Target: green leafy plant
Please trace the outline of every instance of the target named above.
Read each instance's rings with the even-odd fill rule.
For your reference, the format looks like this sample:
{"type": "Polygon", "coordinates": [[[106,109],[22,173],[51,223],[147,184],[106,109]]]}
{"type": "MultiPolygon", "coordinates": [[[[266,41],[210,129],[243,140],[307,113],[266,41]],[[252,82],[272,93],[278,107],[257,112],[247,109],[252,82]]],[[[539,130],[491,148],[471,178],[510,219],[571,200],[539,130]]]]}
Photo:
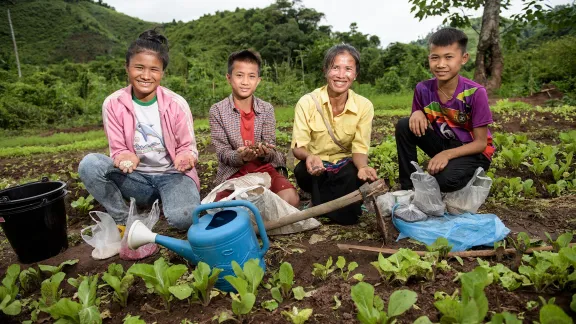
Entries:
{"type": "Polygon", "coordinates": [[[394,322],[395,317],[400,316],[414,305],[417,299],[417,294],[409,290],[396,290],[390,297],[388,305],[387,312],[384,311],[384,302],[380,297],[374,294],[374,287],[366,282],[361,282],[351,287],[351,297],[358,311],[357,317],[360,322],[364,324],[371,324],[380,323],[384,324],[394,322]]]}
{"type": "Polygon", "coordinates": [[[77,264],[79,261],[78,259],[74,259],[72,260],[68,260],[61,263],[57,266],[44,265],[38,264],[38,268],[43,272],[53,275],[59,272],[61,272],[64,267],[64,266],[77,264]]]}
{"type": "Polygon", "coordinates": [[[555,162],[556,161],[552,162],[547,160],[542,160],[539,158],[532,158],[532,164],[531,164],[527,162],[522,162],[523,165],[527,166],[529,170],[537,176],[541,176],[546,168],[551,164],[555,162]]]}
{"type": "Polygon", "coordinates": [[[34,268],[33,267],[29,267],[28,269],[23,270],[20,273],[19,277],[21,288],[25,291],[29,292],[33,290],[39,286],[42,280],[42,277],[40,272],[34,268]]]}
{"type": "Polygon", "coordinates": [[[154,265],[146,264],[134,264],[128,269],[127,273],[137,276],[143,279],[148,289],[153,289],[156,293],[162,297],[166,308],[169,312],[170,308],[170,302],[172,299],[172,295],[168,287],[174,286],[177,280],[187,271],[187,267],[183,264],[168,266],[165,260],[161,257],[154,262],[154,265]]]}
{"type": "Polygon", "coordinates": [[[124,270],[121,264],[112,263],[108,267],[108,271],[103,274],[102,278],[114,291],[113,297],[115,301],[119,303],[123,307],[127,307],[127,302],[130,288],[134,281],[134,276],[128,273],[124,275],[124,270]]]}
{"type": "Polygon", "coordinates": [[[443,237],[438,237],[431,245],[427,245],[426,248],[429,252],[438,252],[439,256],[441,259],[445,259],[448,253],[452,250],[453,246],[454,245],[450,245],[447,239],[443,237]]]}
{"type": "Polygon", "coordinates": [[[549,233],[545,232],[545,234],[549,241],[552,245],[554,249],[555,252],[559,252],[561,248],[566,247],[569,245],[573,238],[573,233],[567,232],[562,234],[555,240],[552,239],[549,233]]]}
{"type": "Polygon", "coordinates": [[[330,274],[336,269],[333,265],[333,261],[331,256],[330,256],[327,261],[325,265],[317,263],[313,263],[314,270],[313,268],[312,274],[313,276],[321,279],[322,280],[326,280],[329,274],[330,274]]]}
{"type": "Polygon", "coordinates": [[[549,164],[549,167],[552,172],[555,181],[558,181],[564,178],[565,174],[570,174],[567,172],[572,164],[573,157],[574,151],[569,153],[565,155],[566,158],[564,162],[560,161],[559,160],[559,164],[553,163],[549,164]]]}
{"type": "Polygon", "coordinates": [[[572,324],[573,322],[572,318],[565,313],[561,308],[553,304],[547,304],[542,307],[539,314],[540,324],[572,324]]]}
{"type": "Polygon", "coordinates": [[[559,137],[561,141],[564,145],[564,147],[567,152],[576,152],[576,130],[572,130],[568,132],[563,132],[559,134],[559,137]]]}
{"type": "Polygon", "coordinates": [[[60,287],[61,282],[65,279],[65,273],[60,272],[53,275],[49,278],[43,281],[41,285],[41,296],[39,300],[39,310],[46,311],[46,309],[56,303],[60,299],[62,291],[60,287]]]}
{"type": "Polygon", "coordinates": [[[376,262],[370,262],[376,268],[383,280],[390,282],[397,280],[404,284],[412,277],[420,277],[429,280],[433,279],[434,275],[431,262],[423,260],[417,253],[409,249],[400,248],[396,253],[386,258],[380,253],[376,262]]]}
{"type": "Polygon", "coordinates": [[[567,181],[563,180],[559,180],[554,184],[548,184],[546,187],[547,191],[551,196],[555,196],[559,197],[560,196],[567,190],[569,185],[567,181]]]}
{"type": "Polygon", "coordinates": [[[21,301],[16,299],[18,295],[19,291],[19,287],[16,283],[18,279],[20,272],[20,265],[16,264],[13,264],[8,267],[5,276],[2,281],[2,285],[0,287],[0,309],[4,314],[14,316],[20,314],[21,310],[21,301]]]}
{"type": "Polygon", "coordinates": [[[204,262],[199,262],[192,274],[192,278],[193,280],[191,284],[185,283],[169,287],[169,291],[180,300],[188,299],[192,296],[191,300],[198,299],[203,306],[209,305],[212,295],[212,291],[219,275],[223,270],[219,268],[215,268],[211,269],[209,265],[204,262]]]}
{"type": "Polygon", "coordinates": [[[523,275],[529,278],[537,292],[543,291],[550,286],[553,286],[562,289],[572,283],[576,282],[576,272],[570,270],[576,263],[576,254],[573,248],[564,247],[560,249],[559,253],[547,251],[534,251],[533,256],[524,255],[523,260],[524,264],[519,267],[518,272],[523,275]]]}
{"type": "Polygon", "coordinates": [[[501,154],[511,167],[515,169],[519,168],[521,164],[532,152],[524,145],[514,147],[510,148],[506,147],[503,147],[501,154]]]}
{"type": "Polygon", "coordinates": [[[293,288],[294,280],[294,276],[293,269],[290,263],[283,262],[280,267],[278,273],[274,274],[270,282],[275,286],[270,289],[272,297],[279,303],[283,302],[284,298],[289,298],[292,293],[297,300],[301,300],[305,297],[305,293],[302,287],[297,287],[293,288]]]}
{"type": "MultiPolygon", "coordinates": [[[[441,323],[482,323],[488,311],[488,301],[483,290],[491,281],[485,269],[477,266],[474,271],[462,274],[460,278],[462,289],[462,295],[459,299],[455,292],[453,296],[442,295],[438,295],[439,299],[433,304],[442,314],[441,323]]],[[[435,293],[435,298],[438,296],[435,293]]]]}
{"type": "Polygon", "coordinates": [[[90,194],[87,198],[81,197],[76,200],[71,202],[71,207],[78,210],[81,214],[86,214],[95,207],[92,203],[94,201],[94,197],[90,194]]]}
{"type": "Polygon", "coordinates": [[[232,276],[228,275],[223,278],[230,283],[234,288],[238,292],[236,293],[231,292],[230,295],[232,299],[232,310],[234,314],[240,318],[247,314],[249,314],[253,307],[257,296],[250,291],[248,281],[244,278],[232,276]]]}
{"type": "Polygon", "coordinates": [[[242,269],[236,261],[232,261],[232,268],[236,277],[244,279],[248,285],[248,291],[256,296],[258,288],[264,276],[264,271],[259,264],[260,260],[256,258],[251,259],[244,263],[244,264],[242,269]]]}
{"type": "Polygon", "coordinates": [[[531,281],[525,276],[517,273],[511,270],[507,267],[500,263],[499,263],[494,266],[490,266],[489,262],[478,258],[477,261],[480,267],[486,270],[488,274],[492,281],[496,282],[497,281],[505,288],[510,291],[515,290],[522,286],[528,286],[532,285],[531,281]]]}
{"type": "Polygon", "coordinates": [[[494,314],[491,319],[492,320],[488,323],[491,324],[523,324],[522,320],[518,319],[517,316],[508,312],[504,312],[502,313],[494,314]]]}
{"type": "Polygon", "coordinates": [[[336,267],[341,270],[341,277],[345,280],[347,281],[351,272],[358,268],[358,264],[356,262],[352,262],[348,263],[347,267],[345,269],[346,263],[346,261],[344,257],[340,256],[339,255],[336,263],[336,267]]]}
{"type": "Polygon", "coordinates": [[[279,306],[277,301],[273,299],[271,300],[262,301],[261,306],[269,311],[273,311],[277,309],[278,307],[279,306]]]}
{"type": "Polygon", "coordinates": [[[129,314],[128,314],[124,317],[123,322],[123,324],[146,324],[146,322],[144,320],[140,319],[140,316],[133,316],[129,314]]]}
{"type": "Polygon", "coordinates": [[[282,315],[286,317],[287,320],[294,324],[303,324],[309,319],[313,312],[313,310],[309,308],[299,310],[295,305],[290,312],[286,311],[282,311],[282,315]]]}
{"type": "Polygon", "coordinates": [[[79,285],[77,294],[80,302],[81,303],[75,302],[68,298],[60,298],[57,302],[46,309],[44,311],[50,314],[53,319],[57,320],[56,323],[72,323],[87,324],[102,323],[98,307],[100,303],[100,301],[96,294],[98,283],[98,274],[90,277],[85,277],[83,281],[79,285]]]}

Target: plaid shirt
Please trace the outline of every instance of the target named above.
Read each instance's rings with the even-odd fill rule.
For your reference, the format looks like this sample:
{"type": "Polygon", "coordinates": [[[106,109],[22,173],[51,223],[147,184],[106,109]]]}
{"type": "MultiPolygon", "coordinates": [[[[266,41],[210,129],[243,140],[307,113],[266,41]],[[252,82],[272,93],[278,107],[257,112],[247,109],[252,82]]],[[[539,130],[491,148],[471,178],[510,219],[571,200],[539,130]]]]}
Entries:
{"type": "MultiPolygon", "coordinates": [[[[211,107],[209,120],[211,133],[211,141],[215,148],[219,163],[218,169],[214,183],[219,184],[223,182],[238,171],[245,164],[237,151],[238,148],[244,145],[241,133],[240,123],[241,117],[240,111],[235,107],[232,95],[215,104],[211,107]]],[[[255,113],[254,128],[254,143],[265,142],[276,146],[276,138],[275,134],[276,126],[274,110],[272,105],[254,96],[253,99],[253,109],[255,113]]],[[[285,167],[285,157],[281,152],[275,150],[263,159],[263,162],[270,163],[275,167],[285,167]]]]}

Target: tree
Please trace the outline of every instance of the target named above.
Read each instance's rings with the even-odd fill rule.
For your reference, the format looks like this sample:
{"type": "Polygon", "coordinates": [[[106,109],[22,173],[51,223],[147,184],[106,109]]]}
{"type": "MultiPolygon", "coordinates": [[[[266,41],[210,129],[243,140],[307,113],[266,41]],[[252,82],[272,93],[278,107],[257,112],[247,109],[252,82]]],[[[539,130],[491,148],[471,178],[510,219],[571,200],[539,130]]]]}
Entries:
{"type": "MultiPolygon", "coordinates": [[[[510,4],[511,0],[409,0],[413,5],[410,12],[415,12],[415,17],[421,19],[431,16],[448,16],[444,19],[443,24],[449,23],[451,27],[461,27],[470,26],[470,20],[468,16],[463,13],[465,9],[477,10],[481,7],[483,7],[482,23],[479,36],[475,66],[474,80],[486,86],[487,90],[493,90],[498,89],[501,85],[501,79],[504,63],[500,42],[500,15],[501,9],[507,9],[510,4]],[[462,13],[453,10],[460,9],[462,13]]],[[[531,15],[520,15],[512,16],[513,20],[519,21],[534,20],[541,16],[543,10],[542,6],[538,3],[542,0],[521,0],[525,5],[524,12],[535,13],[531,15]]]]}

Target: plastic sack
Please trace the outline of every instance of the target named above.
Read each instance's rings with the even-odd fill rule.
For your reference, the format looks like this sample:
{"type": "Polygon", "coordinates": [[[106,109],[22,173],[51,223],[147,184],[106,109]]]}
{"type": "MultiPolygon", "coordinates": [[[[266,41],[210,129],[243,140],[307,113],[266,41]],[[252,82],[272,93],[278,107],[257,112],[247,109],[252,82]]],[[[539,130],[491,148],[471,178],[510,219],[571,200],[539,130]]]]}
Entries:
{"type": "Polygon", "coordinates": [[[488,245],[493,247],[493,243],[502,240],[508,235],[510,231],[495,214],[474,214],[466,213],[458,216],[446,214],[442,217],[432,217],[424,221],[412,223],[403,221],[395,216],[394,211],[392,219],[394,225],[400,233],[398,240],[409,237],[422,242],[428,245],[432,244],[438,237],[445,237],[453,247],[452,251],[456,252],[460,251],[464,251],[474,246],[488,245]]]}
{"type": "Polygon", "coordinates": [[[113,218],[109,214],[98,211],[93,211],[89,213],[90,218],[97,223],[81,230],[80,235],[85,242],[94,248],[91,255],[95,259],[100,260],[109,258],[119,253],[121,244],[121,238],[120,233],[113,218]],[[83,233],[89,229],[93,235],[87,235],[83,233]]]}
{"type": "Polygon", "coordinates": [[[445,211],[445,204],[442,199],[442,195],[436,178],[429,174],[424,172],[420,166],[416,162],[412,161],[411,164],[416,168],[416,172],[412,173],[410,177],[412,181],[415,191],[412,203],[421,211],[427,215],[432,216],[442,216],[445,211]]]}
{"type": "MultiPolygon", "coordinates": [[[[126,233],[128,233],[133,223],[137,220],[139,220],[151,230],[158,221],[159,219],[160,210],[158,200],[154,202],[150,211],[147,215],[138,215],[136,206],[135,199],[131,197],[130,202],[130,207],[126,225],[126,233]]],[[[129,249],[127,240],[129,235],[124,235],[121,241],[120,258],[124,260],[139,260],[153,254],[158,250],[158,246],[154,243],[149,243],[142,246],[135,250],[129,249]]]]}
{"type": "MultiPolygon", "coordinates": [[[[234,199],[240,199],[249,201],[257,207],[264,221],[272,221],[299,211],[297,208],[289,204],[277,195],[268,189],[270,184],[270,176],[266,173],[251,173],[238,178],[228,180],[215,188],[207,197],[202,200],[202,204],[213,202],[218,192],[225,190],[232,190],[235,192],[224,198],[220,201],[226,201],[234,199]],[[265,187],[266,183],[268,187],[265,187]]],[[[315,219],[311,218],[271,230],[267,231],[267,235],[278,235],[295,233],[317,228],[322,224],[315,219]]]]}
{"type": "Polygon", "coordinates": [[[490,188],[492,184],[492,179],[485,175],[483,168],[479,167],[475,172],[472,178],[465,187],[457,191],[448,193],[445,195],[444,200],[447,209],[450,214],[457,215],[465,213],[476,213],[479,208],[485,201],[490,191],[490,188]]]}
{"type": "Polygon", "coordinates": [[[394,215],[396,217],[407,222],[417,222],[427,220],[428,216],[417,208],[414,204],[396,204],[393,209],[394,215]]]}
{"type": "Polygon", "coordinates": [[[388,193],[381,195],[376,198],[376,204],[382,216],[385,217],[390,216],[392,212],[392,209],[395,203],[395,198],[392,193],[393,192],[388,192],[388,193]]]}

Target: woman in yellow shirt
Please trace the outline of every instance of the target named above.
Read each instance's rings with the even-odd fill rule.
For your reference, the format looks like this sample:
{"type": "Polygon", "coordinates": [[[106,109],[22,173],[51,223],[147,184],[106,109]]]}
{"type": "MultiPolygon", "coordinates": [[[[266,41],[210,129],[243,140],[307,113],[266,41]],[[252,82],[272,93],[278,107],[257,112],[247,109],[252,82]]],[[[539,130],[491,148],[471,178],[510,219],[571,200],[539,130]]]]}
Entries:
{"type": "MultiPolygon", "coordinates": [[[[341,44],[328,49],[324,58],[323,71],[328,84],[302,97],[296,105],[292,142],[291,146],[295,157],[299,160],[294,171],[296,180],[300,188],[312,194],[312,204],[317,205],[336,199],[356,190],[366,181],[373,181],[377,179],[377,172],[368,165],[368,155],[372,122],[374,110],[371,102],[350,89],[359,72],[360,66],[360,54],[353,46],[341,44]]],[[[329,213],[325,216],[340,224],[355,224],[361,212],[361,203],[357,203],[329,213]]]]}

